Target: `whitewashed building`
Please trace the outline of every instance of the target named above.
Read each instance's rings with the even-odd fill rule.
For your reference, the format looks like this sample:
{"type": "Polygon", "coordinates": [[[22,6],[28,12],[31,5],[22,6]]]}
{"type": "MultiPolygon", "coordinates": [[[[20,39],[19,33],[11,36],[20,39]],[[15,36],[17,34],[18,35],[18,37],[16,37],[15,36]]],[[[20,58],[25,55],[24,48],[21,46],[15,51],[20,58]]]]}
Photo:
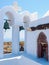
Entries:
{"type": "Polygon", "coordinates": [[[4,56],[3,51],[3,42],[4,44],[3,37],[3,32],[4,20],[5,14],[7,16],[9,20],[11,20],[9,23],[9,24],[12,28],[12,53],[17,54],[19,53],[19,27],[22,26],[24,27],[25,31],[25,38],[24,51],[28,53],[29,54],[34,55],[40,57],[45,57],[48,61],[49,59],[49,16],[44,17],[39,19],[37,19],[33,21],[31,21],[29,16],[27,15],[23,15],[25,16],[21,17],[21,14],[17,13],[12,6],[7,6],[0,9],[0,58],[2,58],[4,56]]]}

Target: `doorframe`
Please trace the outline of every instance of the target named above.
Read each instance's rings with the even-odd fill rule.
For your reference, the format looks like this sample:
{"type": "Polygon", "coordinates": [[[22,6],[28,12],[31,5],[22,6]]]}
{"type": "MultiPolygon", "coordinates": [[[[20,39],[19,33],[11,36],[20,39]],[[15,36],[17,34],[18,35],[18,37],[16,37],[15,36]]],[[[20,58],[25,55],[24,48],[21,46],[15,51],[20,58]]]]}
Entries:
{"type": "Polygon", "coordinates": [[[42,56],[41,55],[42,51],[41,48],[42,50],[41,42],[46,43],[47,47],[46,48],[46,58],[48,61],[48,45],[47,38],[44,32],[40,32],[37,40],[37,57],[41,58],[42,56]]]}

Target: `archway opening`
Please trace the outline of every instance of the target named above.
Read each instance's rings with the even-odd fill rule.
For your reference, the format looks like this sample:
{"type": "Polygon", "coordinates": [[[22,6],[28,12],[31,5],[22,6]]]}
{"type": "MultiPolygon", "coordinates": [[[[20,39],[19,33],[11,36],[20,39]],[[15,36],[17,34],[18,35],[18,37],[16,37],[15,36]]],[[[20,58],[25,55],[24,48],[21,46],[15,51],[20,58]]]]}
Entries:
{"type": "Polygon", "coordinates": [[[4,39],[3,49],[3,53],[6,54],[12,53],[12,25],[14,20],[13,17],[12,13],[8,12],[6,12],[4,18],[4,22],[5,28],[5,30],[3,25],[3,27],[4,39]],[[9,26],[9,30],[8,27],[6,24],[5,26],[6,22],[9,26]],[[6,30],[6,28],[7,28],[7,29],[6,30]]]}
{"type": "Polygon", "coordinates": [[[48,44],[46,35],[42,32],[40,32],[40,33],[37,40],[37,56],[40,58],[44,58],[48,60],[48,44]]]}
{"type": "Polygon", "coordinates": [[[19,38],[20,36],[19,40],[20,38],[19,49],[20,52],[24,52],[24,46],[25,42],[24,44],[25,40],[25,31],[23,26],[20,26],[19,29],[19,38]]]}

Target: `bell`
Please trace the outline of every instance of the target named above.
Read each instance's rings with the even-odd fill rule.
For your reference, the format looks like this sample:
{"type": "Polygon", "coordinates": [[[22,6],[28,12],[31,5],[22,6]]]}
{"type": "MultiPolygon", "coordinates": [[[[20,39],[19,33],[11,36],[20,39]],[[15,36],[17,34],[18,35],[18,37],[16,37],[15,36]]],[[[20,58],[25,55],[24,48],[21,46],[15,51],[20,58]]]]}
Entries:
{"type": "Polygon", "coordinates": [[[20,32],[22,30],[24,30],[24,28],[25,27],[21,26],[19,28],[20,32]]]}
{"type": "Polygon", "coordinates": [[[7,19],[4,24],[4,28],[6,32],[7,29],[10,29],[9,24],[7,21],[7,19]]]}

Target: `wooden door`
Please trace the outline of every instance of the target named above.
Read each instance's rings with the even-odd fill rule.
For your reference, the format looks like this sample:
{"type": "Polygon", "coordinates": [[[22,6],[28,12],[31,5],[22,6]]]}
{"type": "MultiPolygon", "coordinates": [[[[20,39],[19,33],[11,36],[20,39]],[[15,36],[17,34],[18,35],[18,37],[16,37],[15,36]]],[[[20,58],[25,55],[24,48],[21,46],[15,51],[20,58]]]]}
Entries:
{"type": "Polygon", "coordinates": [[[40,59],[41,56],[41,52],[42,54],[41,46],[42,48],[41,44],[38,44],[38,47],[37,54],[40,59]]]}
{"type": "Polygon", "coordinates": [[[44,54],[43,48],[43,44],[46,44],[45,51],[46,58],[48,61],[48,46],[47,39],[46,35],[42,32],[41,32],[38,37],[37,42],[37,55],[39,58],[43,57],[43,52],[44,54]]]}

